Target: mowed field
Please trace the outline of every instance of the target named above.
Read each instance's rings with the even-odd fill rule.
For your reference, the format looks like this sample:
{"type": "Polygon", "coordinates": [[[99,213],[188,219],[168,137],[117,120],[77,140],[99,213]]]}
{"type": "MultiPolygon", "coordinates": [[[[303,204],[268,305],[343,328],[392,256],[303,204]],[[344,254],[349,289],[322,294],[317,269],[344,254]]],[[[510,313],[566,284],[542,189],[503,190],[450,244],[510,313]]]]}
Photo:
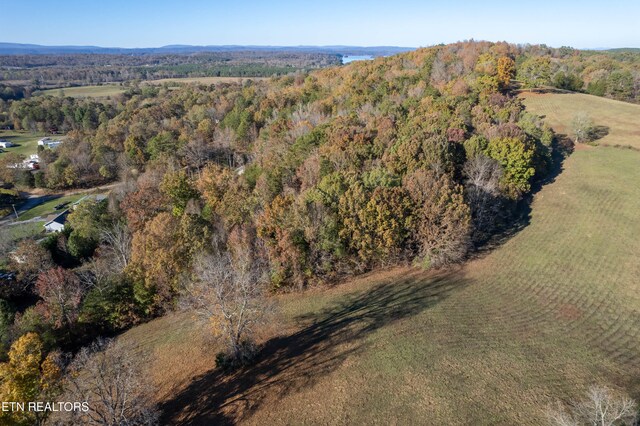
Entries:
{"type": "Polygon", "coordinates": [[[115,84],[108,84],[104,85],[88,86],[68,87],[59,89],[51,89],[40,92],[40,94],[61,97],[61,96],[79,98],[83,98],[88,97],[97,98],[114,96],[125,92],[125,88],[123,86],[115,84]]]}
{"type": "Polygon", "coordinates": [[[596,126],[603,126],[608,128],[608,134],[596,142],[601,144],[629,146],[640,149],[640,105],[633,104],[586,94],[572,93],[550,93],[546,94],[523,92],[520,95],[527,109],[534,113],[544,117],[554,129],[559,133],[570,135],[572,122],[578,113],[586,113],[593,121],[596,126]]]}
{"type": "MultiPolygon", "coordinates": [[[[456,269],[435,273],[405,267],[373,272],[333,287],[276,297],[281,313],[263,337],[265,344],[256,365],[228,375],[213,368],[217,347],[186,313],[165,317],[133,329],[121,336],[122,340],[138,347],[139,354],[148,356],[148,372],[158,387],[157,399],[164,411],[164,424],[432,424],[465,425],[469,424],[546,425],[546,408],[551,403],[579,398],[591,384],[608,385],[640,399],[640,208],[640,152],[603,146],[574,152],[564,163],[562,174],[535,195],[528,225],[498,248],[456,269]]],[[[617,124],[607,123],[615,135],[617,124]]]]}
{"type": "Polygon", "coordinates": [[[210,85],[212,84],[227,83],[236,83],[241,81],[243,82],[249,80],[256,80],[254,81],[269,79],[266,77],[194,77],[190,78],[186,77],[184,78],[169,78],[154,80],[149,80],[144,82],[148,84],[159,85],[167,83],[171,84],[175,83],[192,84],[190,83],[210,85]]]}
{"type": "MultiPolygon", "coordinates": [[[[0,139],[9,141],[15,144],[17,146],[3,149],[4,152],[12,152],[24,155],[27,157],[32,154],[37,154],[37,141],[45,136],[39,133],[33,133],[25,131],[0,130],[0,139]]],[[[59,139],[62,137],[52,137],[59,139]]]]}

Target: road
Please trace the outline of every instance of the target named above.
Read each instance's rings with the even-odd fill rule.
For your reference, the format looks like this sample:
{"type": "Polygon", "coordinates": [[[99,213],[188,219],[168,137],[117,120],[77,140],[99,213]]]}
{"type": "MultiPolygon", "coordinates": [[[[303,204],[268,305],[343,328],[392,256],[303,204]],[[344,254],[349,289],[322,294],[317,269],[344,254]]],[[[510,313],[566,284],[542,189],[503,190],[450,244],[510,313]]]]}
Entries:
{"type": "MultiPolygon", "coordinates": [[[[104,190],[109,190],[117,186],[120,183],[113,183],[111,184],[88,189],[71,190],[55,194],[47,194],[43,195],[29,194],[27,197],[25,202],[16,208],[19,215],[41,204],[50,200],[80,193],[104,190]]],[[[4,226],[8,224],[19,223],[25,223],[36,220],[42,220],[42,218],[34,218],[27,221],[16,221],[14,212],[0,219],[0,226],[4,226]]]]}

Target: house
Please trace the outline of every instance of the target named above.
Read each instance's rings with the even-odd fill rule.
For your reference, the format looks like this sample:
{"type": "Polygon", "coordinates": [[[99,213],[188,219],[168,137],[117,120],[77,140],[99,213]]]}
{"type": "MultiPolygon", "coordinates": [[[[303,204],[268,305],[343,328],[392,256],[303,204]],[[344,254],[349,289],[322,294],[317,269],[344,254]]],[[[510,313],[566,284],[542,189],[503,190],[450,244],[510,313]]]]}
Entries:
{"type": "Polygon", "coordinates": [[[0,140],[0,148],[6,148],[13,147],[16,145],[11,142],[6,140],[0,140]]]}
{"type": "Polygon", "coordinates": [[[60,232],[64,229],[67,217],[69,210],[65,210],[49,222],[45,223],[44,227],[47,232],[60,232]]]}
{"type": "Polygon", "coordinates": [[[58,147],[63,142],[60,140],[53,140],[48,137],[44,137],[46,138],[43,138],[38,141],[38,145],[41,146],[51,149],[54,149],[58,147]]]}

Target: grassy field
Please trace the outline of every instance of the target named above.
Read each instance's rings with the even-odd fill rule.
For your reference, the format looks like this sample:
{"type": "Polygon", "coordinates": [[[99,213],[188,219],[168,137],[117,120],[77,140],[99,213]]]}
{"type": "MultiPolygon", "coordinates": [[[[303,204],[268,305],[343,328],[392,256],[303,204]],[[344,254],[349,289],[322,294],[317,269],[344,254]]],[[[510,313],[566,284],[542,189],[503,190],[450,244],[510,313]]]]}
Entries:
{"type": "Polygon", "coordinates": [[[38,93],[42,95],[60,96],[62,95],[75,98],[94,97],[94,98],[114,96],[125,92],[125,88],[120,85],[114,84],[105,84],[107,85],[91,86],[68,87],[60,89],[49,89],[38,93]]]}
{"type": "Polygon", "coordinates": [[[571,123],[577,114],[583,112],[588,114],[597,126],[609,127],[609,134],[598,141],[598,143],[612,145],[627,145],[636,148],[640,148],[640,126],[638,122],[640,115],[640,105],[633,104],[585,94],[571,93],[553,93],[543,94],[524,92],[521,95],[527,109],[539,115],[543,116],[558,133],[571,134],[571,123]]]}
{"type": "Polygon", "coordinates": [[[43,134],[36,134],[25,131],[14,131],[0,130],[0,139],[4,139],[18,145],[14,147],[3,149],[6,152],[12,152],[24,155],[28,157],[31,154],[37,153],[37,141],[43,137],[43,134]]]}
{"type": "Polygon", "coordinates": [[[87,194],[75,194],[67,196],[52,199],[36,206],[24,212],[19,214],[19,220],[22,221],[32,219],[39,216],[43,218],[53,214],[62,212],[65,208],[56,211],[55,206],[61,204],[67,204],[66,208],[70,206],[73,202],[77,201],[87,194]]]}
{"type": "Polygon", "coordinates": [[[184,83],[188,84],[193,83],[209,85],[213,84],[224,83],[236,83],[240,81],[253,80],[264,80],[269,78],[263,77],[251,77],[247,78],[241,77],[194,77],[192,78],[170,78],[154,80],[145,81],[145,83],[157,85],[161,85],[165,83],[184,83]]]}
{"type": "MultiPolygon", "coordinates": [[[[131,330],[122,336],[123,341],[139,345],[140,354],[149,355],[149,373],[158,387],[157,399],[165,413],[164,423],[195,425],[235,423],[258,424],[466,424],[546,425],[546,408],[550,403],[578,398],[593,384],[612,386],[640,399],[640,238],[640,152],[603,146],[574,152],[563,164],[563,173],[534,196],[528,225],[500,246],[454,270],[434,274],[404,267],[369,274],[329,289],[318,289],[277,297],[280,313],[273,329],[264,331],[264,347],[256,365],[226,376],[213,368],[216,345],[207,339],[207,333],[185,314],[168,316],[131,330]]],[[[570,116],[553,96],[534,100],[552,116],[570,116]]],[[[611,124],[610,135],[633,134],[633,123],[611,124]]],[[[595,123],[609,111],[594,111],[595,123]]],[[[638,143],[630,135],[623,144],[638,143]]]]}

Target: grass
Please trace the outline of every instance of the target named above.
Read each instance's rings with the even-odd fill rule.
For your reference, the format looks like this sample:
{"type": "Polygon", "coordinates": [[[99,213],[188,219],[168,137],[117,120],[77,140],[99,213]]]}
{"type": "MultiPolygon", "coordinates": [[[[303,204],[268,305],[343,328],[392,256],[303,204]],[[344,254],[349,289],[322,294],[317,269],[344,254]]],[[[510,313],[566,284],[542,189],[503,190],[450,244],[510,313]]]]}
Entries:
{"type": "Polygon", "coordinates": [[[544,117],[557,133],[571,135],[571,123],[577,114],[583,112],[588,114],[597,126],[609,127],[609,133],[597,142],[602,144],[630,146],[636,148],[640,148],[640,127],[637,120],[640,115],[640,105],[633,104],[585,94],[571,93],[548,93],[544,94],[524,92],[520,94],[527,109],[544,117]]]}
{"type": "Polygon", "coordinates": [[[63,95],[67,97],[82,98],[88,97],[97,98],[111,97],[125,92],[125,89],[121,85],[113,84],[106,84],[104,85],[70,87],[44,90],[37,93],[40,95],[50,95],[59,97],[63,95]]]}
{"type": "Polygon", "coordinates": [[[39,217],[45,218],[49,215],[62,212],[65,209],[56,210],[55,206],[60,204],[67,203],[67,208],[74,202],[86,195],[87,194],[74,194],[52,199],[36,206],[22,213],[19,213],[19,220],[23,221],[39,217]]]}
{"type": "MultiPolygon", "coordinates": [[[[185,314],[168,316],[130,330],[121,337],[126,342],[139,345],[139,352],[149,355],[148,372],[160,390],[156,397],[164,413],[164,424],[222,424],[240,422],[251,424],[476,424],[535,425],[546,424],[545,407],[559,399],[565,401],[580,397],[592,383],[621,389],[640,400],[640,269],[636,254],[640,253],[640,185],[640,152],[602,146],[574,152],[564,163],[562,174],[535,195],[528,225],[500,246],[456,269],[433,274],[405,267],[374,272],[334,287],[276,297],[280,313],[271,330],[265,330],[263,350],[255,365],[231,374],[222,374],[212,366],[217,346],[206,339],[207,333],[185,314]]],[[[553,96],[535,100],[557,115],[569,117],[553,96]]],[[[610,136],[632,131],[633,123],[611,124],[610,136]]],[[[596,110],[594,116],[603,117],[609,112],[596,110]]]]}
{"type": "Polygon", "coordinates": [[[256,80],[262,80],[269,79],[266,77],[192,77],[190,78],[169,78],[154,80],[149,80],[144,82],[146,83],[156,85],[161,85],[167,83],[171,84],[174,83],[182,83],[189,84],[193,83],[209,85],[213,84],[224,83],[236,83],[239,81],[256,80]]]}
{"type": "Polygon", "coordinates": [[[37,153],[37,141],[45,136],[42,134],[36,133],[36,134],[26,131],[16,131],[0,130],[0,139],[5,139],[17,145],[17,146],[9,148],[3,148],[4,152],[12,152],[24,155],[27,157],[31,154],[37,153]]]}
{"type": "Polygon", "coordinates": [[[3,228],[8,231],[12,241],[17,242],[23,239],[32,237],[44,234],[44,230],[43,226],[46,221],[34,221],[36,222],[21,223],[14,225],[10,225],[3,228]]]}

